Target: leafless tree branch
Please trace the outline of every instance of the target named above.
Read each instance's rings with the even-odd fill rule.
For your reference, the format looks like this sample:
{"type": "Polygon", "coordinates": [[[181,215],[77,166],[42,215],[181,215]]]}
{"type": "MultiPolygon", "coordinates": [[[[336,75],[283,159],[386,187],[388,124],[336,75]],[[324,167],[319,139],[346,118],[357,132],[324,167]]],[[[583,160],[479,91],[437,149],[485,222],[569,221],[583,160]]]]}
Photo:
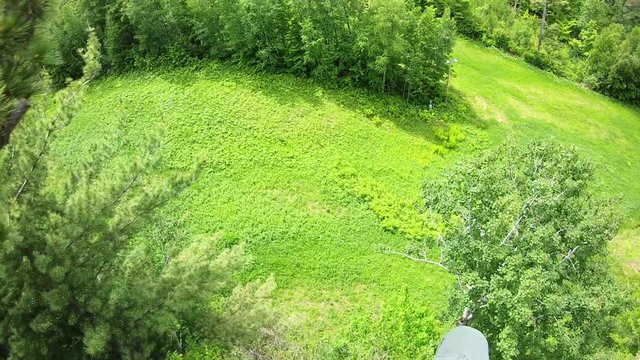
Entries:
{"type": "Polygon", "coordinates": [[[447,267],[440,263],[435,261],[429,260],[426,258],[420,258],[412,256],[406,253],[404,253],[393,251],[385,251],[385,253],[390,254],[402,256],[409,259],[414,261],[421,262],[434,265],[442,268],[448,271],[449,270],[447,267]]]}
{"type": "Polygon", "coordinates": [[[521,214],[512,227],[503,240],[501,241],[500,246],[506,245],[509,240],[517,233],[520,223],[524,220],[529,208],[532,204],[538,200],[538,197],[534,195],[534,196],[522,206],[520,213],[521,214]]]}
{"type": "Polygon", "coordinates": [[[562,261],[560,262],[562,263],[566,261],[569,261],[571,264],[574,270],[577,271],[575,264],[572,259],[572,258],[577,251],[580,247],[580,245],[578,245],[572,249],[564,256],[562,261]]]}

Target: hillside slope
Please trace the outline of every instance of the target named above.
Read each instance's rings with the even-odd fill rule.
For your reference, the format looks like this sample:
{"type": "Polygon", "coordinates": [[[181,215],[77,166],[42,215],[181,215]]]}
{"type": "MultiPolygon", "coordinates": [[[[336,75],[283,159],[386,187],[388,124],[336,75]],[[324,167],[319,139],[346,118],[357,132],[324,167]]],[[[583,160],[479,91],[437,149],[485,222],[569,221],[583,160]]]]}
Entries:
{"type": "MultiPolygon", "coordinates": [[[[223,233],[225,243],[246,242],[255,262],[245,275],[247,279],[275,276],[278,286],[275,296],[288,313],[299,313],[300,343],[313,347],[315,342],[322,342],[330,349],[344,342],[367,358],[374,347],[391,347],[398,351],[422,345],[410,337],[397,335],[401,343],[383,344],[370,332],[392,328],[394,319],[386,318],[385,311],[408,307],[419,313],[437,315],[446,307],[447,288],[451,278],[443,270],[382,253],[377,249],[384,244],[401,250],[407,242],[403,235],[385,230],[366,200],[371,191],[384,194],[384,206],[410,208],[419,197],[425,172],[442,169],[455,153],[443,157],[434,153],[433,125],[421,120],[391,118],[386,109],[421,110],[407,105],[400,99],[351,91],[327,91],[308,81],[286,76],[257,75],[212,64],[204,69],[179,71],[162,74],[138,74],[106,79],[94,87],[81,113],[68,128],[56,147],[56,155],[66,164],[76,163],[93,143],[106,139],[122,142],[125,156],[136,152],[148,134],[161,130],[165,141],[166,166],[179,168],[205,161],[205,170],[196,183],[167,208],[167,219],[183,218],[185,230],[190,234],[223,233]]],[[[425,347],[438,340],[438,332],[445,327],[434,320],[431,329],[415,331],[436,331],[434,336],[425,338],[425,347]]],[[[478,130],[473,125],[463,125],[468,134],[478,130]]]]}

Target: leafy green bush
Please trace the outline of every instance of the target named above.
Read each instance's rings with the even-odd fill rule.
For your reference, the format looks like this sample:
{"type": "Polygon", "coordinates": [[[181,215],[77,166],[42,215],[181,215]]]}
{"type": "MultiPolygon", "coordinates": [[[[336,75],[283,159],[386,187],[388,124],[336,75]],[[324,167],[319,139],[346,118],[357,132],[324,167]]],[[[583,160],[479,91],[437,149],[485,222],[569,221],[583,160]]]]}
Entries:
{"type": "Polygon", "coordinates": [[[396,298],[390,299],[382,308],[378,318],[365,317],[355,320],[349,328],[346,337],[348,341],[342,349],[340,358],[351,358],[355,359],[368,358],[428,359],[432,359],[436,349],[443,335],[444,324],[438,320],[423,306],[413,304],[409,299],[407,289],[398,290],[396,298]],[[370,349],[364,354],[359,348],[370,349]],[[370,344],[364,345],[363,341],[370,344]]]}
{"type": "Polygon", "coordinates": [[[437,139],[441,142],[444,147],[448,149],[452,149],[456,147],[458,143],[463,141],[467,138],[462,131],[462,128],[456,124],[452,124],[448,130],[441,128],[436,128],[435,133],[437,139]]]}
{"type": "Polygon", "coordinates": [[[588,79],[588,84],[599,91],[619,99],[635,103],[640,103],[640,27],[635,27],[632,31],[627,33],[622,25],[614,24],[606,28],[595,40],[586,68],[588,79]]]}
{"type": "Polygon", "coordinates": [[[412,240],[422,240],[432,234],[431,226],[426,219],[421,216],[417,210],[414,204],[396,199],[372,178],[358,178],[354,170],[346,169],[342,169],[338,177],[339,183],[350,192],[357,196],[367,203],[369,207],[376,215],[380,220],[381,226],[387,230],[400,233],[412,240]]]}

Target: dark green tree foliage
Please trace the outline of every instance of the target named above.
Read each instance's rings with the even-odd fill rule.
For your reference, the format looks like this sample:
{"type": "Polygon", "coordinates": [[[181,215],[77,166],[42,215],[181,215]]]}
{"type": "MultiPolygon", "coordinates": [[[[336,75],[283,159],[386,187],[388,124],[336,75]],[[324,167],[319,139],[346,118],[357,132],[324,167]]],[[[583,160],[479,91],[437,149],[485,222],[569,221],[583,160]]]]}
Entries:
{"type": "MultiPolygon", "coordinates": [[[[56,25],[63,54],[71,54],[82,45],[67,34],[89,25],[96,28],[99,34],[104,34],[105,49],[104,64],[113,71],[124,71],[136,66],[150,66],[161,63],[177,64],[187,58],[210,58],[228,60],[270,71],[283,71],[314,78],[331,83],[357,85],[395,94],[420,101],[425,101],[437,93],[439,84],[446,75],[446,59],[452,50],[454,29],[453,22],[446,16],[438,17],[433,8],[422,9],[405,0],[326,0],[318,1],[296,0],[195,0],[191,1],[175,0],[113,0],[100,7],[106,11],[93,11],[88,0],[65,1],[62,6],[69,15],[60,17],[56,25]],[[98,19],[94,14],[104,14],[105,19],[98,19]]],[[[65,66],[54,70],[64,74],[58,78],[78,75],[80,69],[76,66],[71,73],[65,66]]],[[[72,65],[79,61],[68,60],[72,65]]]]}
{"type": "Polygon", "coordinates": [[[443,216],[447,228],[442,240],[443,263],[459,280],[451,301],[452,311],[459,315],[466,306],[474,312],[472,325],[487,334],[492,352],[492,359],[582,359],[606,347],[624,296],[614,283],[610,274],[607,258],[607,244],[616,233],[620,219],[613,210],[611,202],[594,199],[589,188],[594,176],[593,166],[581,158],[575,149],[552,143],[536,142],[524,147],[505,145],[475,160],[464,163],[447,175],[446,181],[426,184],[424,197],[427,207],[443,216]]]}
{"type": "Polygon", "coordinates": [[[613,21],[620,23],[628,27],[640,26],[640,3],[636,0],[605,0],[609,7],[609,13],[613,21]]]}
{"type": "Polygon", "coordinates": [[[482,35],[479,20],[473,10],[471,0],[415,0],[416,5],[417,5],[424,10],[430,7],[435,8],[439,17],[443,16],[447,10],[450,11],[451,17],[455,21],[457,30],[459,33],[471,38],[477,39],[482,35]]]}
{"type": "Polygon", "coordinates": [[[58,132],[67,125],[79,108],[88,83],[100,70],[97,37],[91,35],[87,51],[81,53],[86,62],[83,77],[55,95],[46,94],[16,132],[11,144],[0,155],[1,176],[0,207],[0,356],[15,359],[37,359],[124,358],[137,359],[162,358],[172,351],[183,352],[187,343],[206,341],[221,346],[240,344],[257,338],[263,325],[274,319],[262,300],[273,287],[273,281],[237,286],[233,275],[248,262],[241,245],[222,251],[217,248],[215,236],[193,239],[184,247],[170,237],[141,238],[141,232],[154,218],[155,210],[177,195],[193,179],[190,174],[168,178],[159,178],[156,171],[160,163],[157,154],[158,143],[153,141],[136,162],[119,163],[113,156],[121,144],[116,141],[110,146],[96,146],[85,162],[68,173],[49,160],[48,154],[58,132]]]}
{"type": "Polygon", "coordinates": [[[28,100],[37,88],[40,69],[48,59],[49,53],[47,42],[37,31],[39,23],[43,20],[48,1],[38,0],[21,0],[17,1],[0,1],[0,150],[6,145],[12,132],[23,117],[29,107],[28,100]]]}
{"type": "Polygon", "coordinates": [[[87,17],[90,12],[85,13],[76,7],[68,6],[61,6],[57,11],[52,24],[46,27],[51,31],[58,46],[61,64],[50,68],[50,75],[55,83],[62,86],[66,84],[68,78],[78,78],[82,76],[82,70],[84,62],[78,51],[86,46],[89,22],[87,17]],[[66,19],[71,17],[76,21],[62,21],[54,19],[66,19]]]}
{"type": "Polygon", "coordinates": [[[612,24],[604,30],[596,40],[587,62],[587,68],[590,75],[587,81],[592,87],[605,94],[624,100],[636,102],[640,100],[640,27],[634,28],[630,33],[626,33],[624,27],[619,24],[612,24]]]}

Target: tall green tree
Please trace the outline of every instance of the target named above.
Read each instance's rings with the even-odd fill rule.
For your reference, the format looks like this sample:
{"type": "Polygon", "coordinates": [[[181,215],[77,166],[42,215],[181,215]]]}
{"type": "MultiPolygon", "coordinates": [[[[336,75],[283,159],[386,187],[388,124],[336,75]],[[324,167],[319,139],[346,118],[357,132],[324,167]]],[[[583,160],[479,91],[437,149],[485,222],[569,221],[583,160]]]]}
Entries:
{"type": "Polygon", "coordinates": [[[605,94],[633,103],[640,103],[640,26],[628,31],[620,24],[611,24],[601,32],[594,42],[588,61],[586,62],[587,84],[591,87],[605,94]]]}
{"type": "Polygon", "coordinates": [[[594,177],[593,165],[581,158],[576,149],[549,142],[535,142],[524,146],[504,145],[474,160],[462,163],[446,176],[446,181],[430,182],[425,186],[424,196],[426,209],[441,216],[445,231],[439,232],[442,260],[440,264],[456,276],[458,284],[451,296],[451,310],[458,315],[467,307],[474,313],[472,324],[488,337],[494,359],[580,359],[611,346],[609,336],[615,325],[614,317],[620,312],[624,295],[611,278],[607,257],[607,244],[617,232],[619,218],[611,202],[594,198],[589,189],[594,177]]]}

